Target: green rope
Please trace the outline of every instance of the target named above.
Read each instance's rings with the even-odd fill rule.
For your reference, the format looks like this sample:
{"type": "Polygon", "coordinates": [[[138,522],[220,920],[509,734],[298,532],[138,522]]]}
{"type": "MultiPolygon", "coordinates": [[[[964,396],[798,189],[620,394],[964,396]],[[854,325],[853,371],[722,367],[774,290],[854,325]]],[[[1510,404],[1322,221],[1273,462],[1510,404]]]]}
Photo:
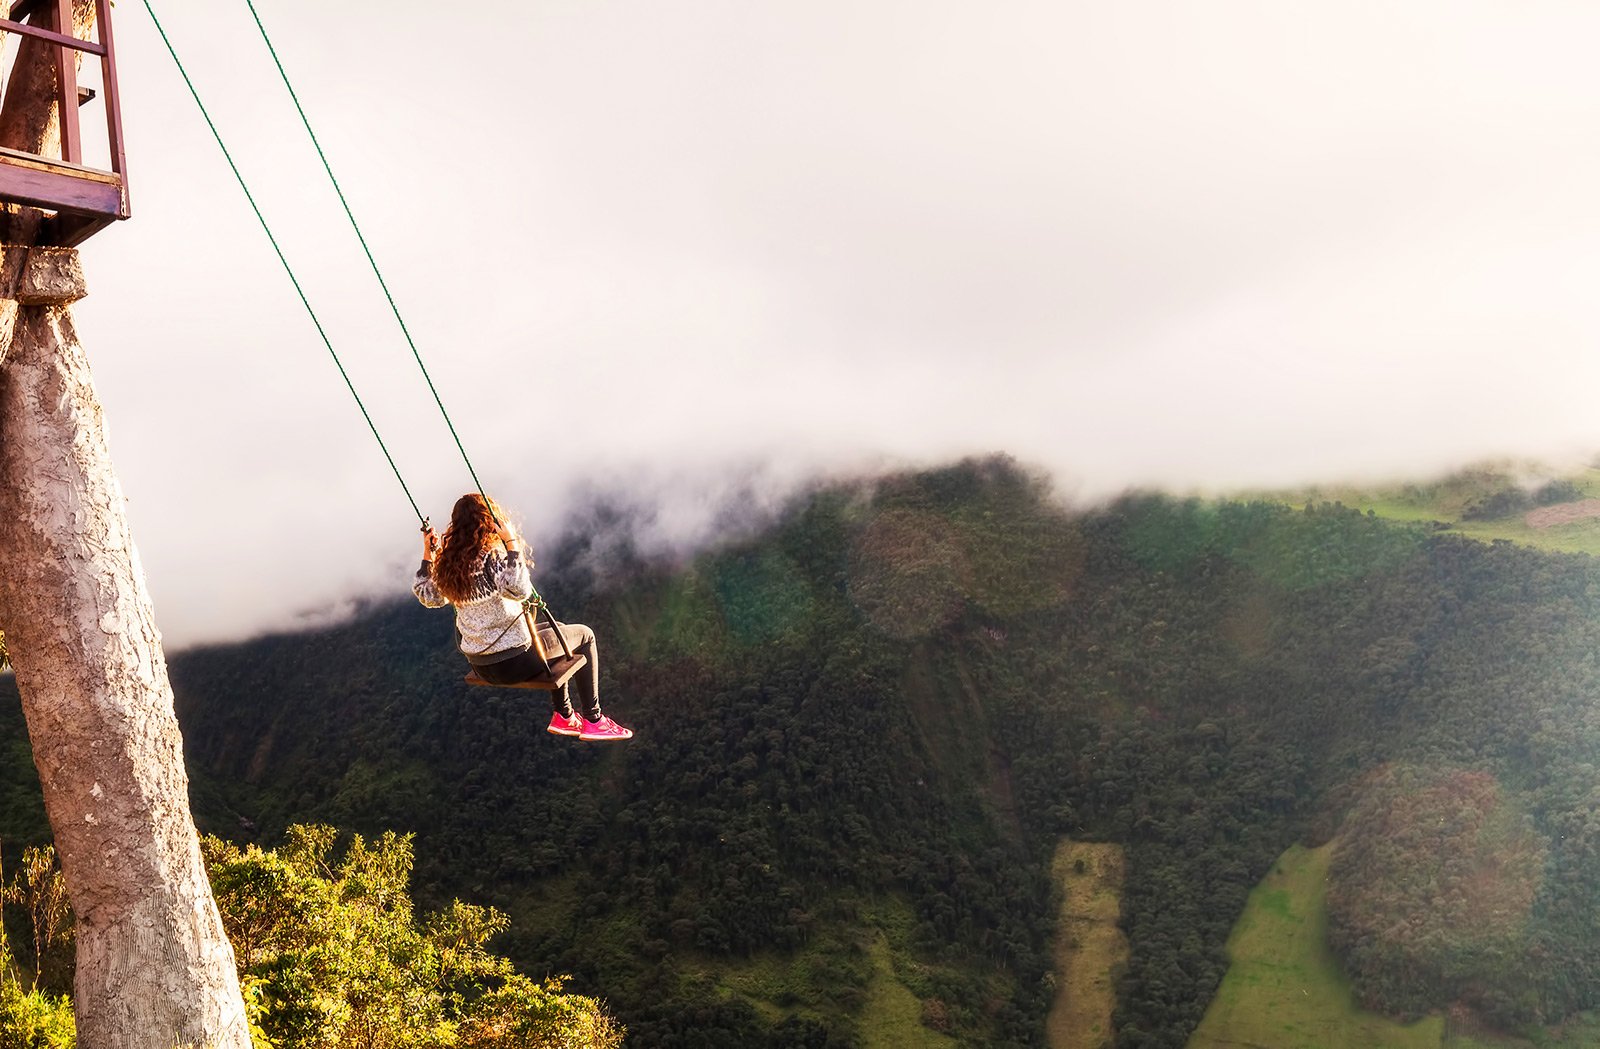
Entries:
{"type": "Polygon", "coordinates": [[[334,349],[326,332],[240,172],[165,31],[148,0],[143,0],[146,9],[234,175],[330,355],[418,518],[426,526],[426,520],[409,490],[379,432],[334,349]]]}
{"type": "MultiPolygon", "coordinates": [[[[485,506],[489,505],[481,483],[422,358],[415,342],[336,177],[325,153],[252,0],[245,1],[316,151],[392,311],[402,333],[431,392],[479,494],[485,498],[485,506]]],[[[490,517],[496,517],[491,506],[490,517]]]]}

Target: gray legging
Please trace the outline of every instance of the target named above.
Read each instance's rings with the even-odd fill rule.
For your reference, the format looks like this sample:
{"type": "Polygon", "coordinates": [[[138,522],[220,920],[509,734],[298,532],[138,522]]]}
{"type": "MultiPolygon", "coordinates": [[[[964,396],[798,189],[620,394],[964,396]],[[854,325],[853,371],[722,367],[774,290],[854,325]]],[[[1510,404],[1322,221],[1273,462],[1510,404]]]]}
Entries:
{"type": "MultiPolygon", "coordinates": [[[[599,676],[597,644],[594,630],[582,624],[558,624],[573,654],[585,655],[587,662],[564,687],[551,691],[552,707],[555,713],[569,717],[574,713],[569,686],[576,683],[579,703],[585,718],[590,721],[597,721],[602,717],[598,689],[599,676]]],[[[530,649],[522,649],[519,654],[509,659],[475,667],[479,676],[493,684],[513,684],[543,676],[544,669],[535,653],[530,649]]],[[[561,655],[561,642],[548,622],[540,622],[540,640],[547,655],[555,658],[561,655]]]]}

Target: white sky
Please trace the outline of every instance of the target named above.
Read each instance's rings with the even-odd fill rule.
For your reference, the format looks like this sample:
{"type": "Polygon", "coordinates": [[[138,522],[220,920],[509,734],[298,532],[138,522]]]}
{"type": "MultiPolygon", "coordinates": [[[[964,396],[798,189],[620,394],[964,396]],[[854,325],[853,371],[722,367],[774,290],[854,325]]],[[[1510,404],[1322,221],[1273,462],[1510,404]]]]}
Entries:
{"type": "MultiPolygon", "coordinates": [[[[768,491],[809,472],[1004,450],[1055,472],[1064,490],[1091,499],[1134,484],[1207,489],[1434,472],[1489,455],[1558,456],[1600,450],[1600,237],[1600,5],[1573,2],[1139,2],[892,0],[536,0],[482,10],[445,4],[258,0],[258,5],[486,486],[522,510],[535,543],[590,486],[666,501],[662,530],[691,535],[720,494],[756,475],[768,491]]],[[[78,308],[157,613],[170,644],[220,639],[326,612],[352,593],[404,592],[416,542],[412,515],[138,2],[116,10],[134,218],[85,246],[92,296],[78,308]]],[[[159,0],[160,14],[424,510],[440,521],[469,481],[241,0],[159,0]]]]}

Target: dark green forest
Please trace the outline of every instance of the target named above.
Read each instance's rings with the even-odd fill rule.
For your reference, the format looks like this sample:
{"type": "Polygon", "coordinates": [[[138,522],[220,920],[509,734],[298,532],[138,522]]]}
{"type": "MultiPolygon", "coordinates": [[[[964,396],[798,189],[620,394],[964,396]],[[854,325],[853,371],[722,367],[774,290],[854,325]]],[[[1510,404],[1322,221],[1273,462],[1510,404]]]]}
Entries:
{"type": "MultiPolygon", "coordinates": [[[[910,917],[892,929],[895,973],[924,1003],[923,1020],[971,1046],[1043,1046],[1053,910],[1048,861],[1062,835],[1120,842],[1128,849],[1123,923],[1132,947],[1116,1014],[1119,1047],[1182,1047],[1227,967],[1222,947],[1249,891],[1288,844],[1341,838],[1330,894],[1333,941],[1365,1002],[1401,1017],[1458,1004],[1508,1028],[1600,1004],[1600,618],[1600,573],[1589,558],[1475,542],[1341,508],[1130,497],[1090,514],[1064,511],[1041,479],[1001,458],[808,491],[771,523],[680,564],[648,559],[631,546],[636,516],[616,506],[595,506],[539,554],[539,587],[562,618],[594,625],[601,639],[607,710],[639,733],[628,745],[587,746],[547,736],[541,694],[465,687],[448,617],[405,600],[374,606],[341,627],[183,653],[170,662],[201,829],[238,842],[277,842],[288,825],[316,821],[366,835],[415,833],[415,895],[430,908],[457,897],[507,912],[511,929],[494,946],[532,976],[570,974],[572,990],[604,999],[637,1046],[845,1046],[857,1044],[872,964],[869,934],[896,908],[910,917]],[[785,986],[763,1002],[733,992],[725,973],[775,958],[796,960],[785,986]]],[[[48,836],[10,682],[0,706],[0,839],[25,844],[48,836]]]]}

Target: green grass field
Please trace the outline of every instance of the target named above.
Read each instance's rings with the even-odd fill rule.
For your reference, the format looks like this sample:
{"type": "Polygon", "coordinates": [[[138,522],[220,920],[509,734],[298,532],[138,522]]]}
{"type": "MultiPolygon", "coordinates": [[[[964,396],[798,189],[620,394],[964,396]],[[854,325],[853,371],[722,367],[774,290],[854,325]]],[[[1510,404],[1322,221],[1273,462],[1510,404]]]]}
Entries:
{"type": "Polygon", "coordinates": [[[1047,1018],[1046,1032],[1049,1049],[1107,1049],[1114,1041],[1112,1022],[1117,975],[1126,962],[1129,945],[1118,924],[1126,860],[1119,844],[1061,841],[1052,862],[1052,876],[1059,888],[1061,898],[1055,955],[1056,997],[1047,1018]]]}
{"type": "Polygon", "coordinates": [[[1311,851],[1297,845],[1284,854],[1264,881],[1254,889],[1227,945],[1232,964],[1188,1049],[1236,1049],[1239,1045],[1278,1049],[1440,1049],[1443,1036],[1443,1020],[1435,1016],[1406,1026],[1357,1009],[1348,983],[1327,946],[1323,887],[1332,853],[1332,844],[1311,851]]]}
{"type": "Polygon", "coordinates": [[[1326,943],[1325,881],[1334,846],[1332,842],[1319,848],[1290,847],[1251,894],[1226,946],[1232,965],[1187,1049],[1452,1049],[1597,1049],[1600,1045],[1600,1015],[1584,1014],[1556,1027],[1526,1032],[1524,1037],[1510,1037],[1484,1031],[1449,1030],[1439,1014],[1406,1026],[1358,1008],[1347,981],[1326,943]]]}
{"type": "Polygon", "coordinates": [[[861,1017],[860,1028],[863,1049],[946,1049],[957,1045],[956,1040],[932,1030],[922,1024],[922,1001],[896,976],[894,959],[887,935],[880,933],[868,950],[873,963],[873,973],[868,989],[868,998],[861,1017]]]}

